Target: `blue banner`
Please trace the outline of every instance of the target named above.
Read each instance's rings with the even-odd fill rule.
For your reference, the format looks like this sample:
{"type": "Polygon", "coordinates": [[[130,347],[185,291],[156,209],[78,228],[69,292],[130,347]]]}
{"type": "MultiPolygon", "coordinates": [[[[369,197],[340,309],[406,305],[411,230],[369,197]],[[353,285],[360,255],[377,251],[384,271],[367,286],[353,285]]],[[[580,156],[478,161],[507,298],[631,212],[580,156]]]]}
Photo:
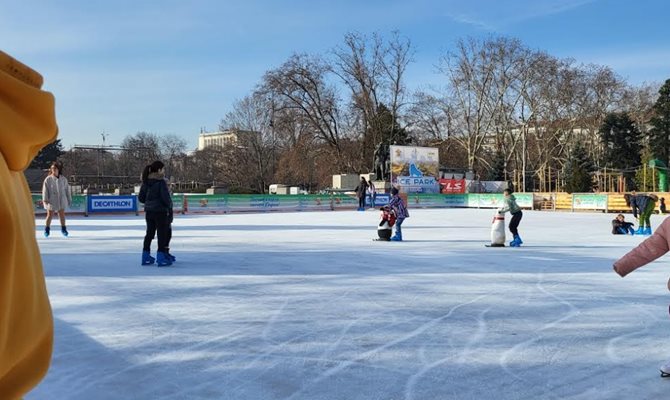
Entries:
{"type": "MultiPolygon", "coordinates": [[[[390,194],[386,193],[377,193],[375,197],[375,207],[378,207],[386,205],[390,202],[390,194]]],[[[372,206],[371,202],[371,198],[369,194],[366,197],[366,203],[368,206],[372,206]]]]}
{"type": "Polygon", "coordinates": [[[138,208],[138,201],[135,195],[120,196],[110,195],[89,195],[87,203],[87,213],[102,212],[137,212],[138,208]]]}

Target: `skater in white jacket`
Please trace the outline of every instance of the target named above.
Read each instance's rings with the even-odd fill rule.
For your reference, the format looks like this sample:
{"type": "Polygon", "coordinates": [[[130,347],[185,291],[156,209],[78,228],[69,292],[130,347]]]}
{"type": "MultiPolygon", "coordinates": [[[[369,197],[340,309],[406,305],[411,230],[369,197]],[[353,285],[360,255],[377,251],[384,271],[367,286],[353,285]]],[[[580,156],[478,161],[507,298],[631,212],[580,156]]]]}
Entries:
{"type": "Polygon", "coordinates": [[[50,173],[44,181],[42,191],[43,203],[47,213],[44,234],[47,238],[50,234],[50,226],[54,213],[58,213],[61,226],[61,231],[64,236],[68,236],[68,232],[66,227],[65,214],[65,209],[71,205],[71,197],[70,188],[66,177],[61,174],[62,168],[62,164],[58,162],[52,162],[50,169],[50,173]]]}

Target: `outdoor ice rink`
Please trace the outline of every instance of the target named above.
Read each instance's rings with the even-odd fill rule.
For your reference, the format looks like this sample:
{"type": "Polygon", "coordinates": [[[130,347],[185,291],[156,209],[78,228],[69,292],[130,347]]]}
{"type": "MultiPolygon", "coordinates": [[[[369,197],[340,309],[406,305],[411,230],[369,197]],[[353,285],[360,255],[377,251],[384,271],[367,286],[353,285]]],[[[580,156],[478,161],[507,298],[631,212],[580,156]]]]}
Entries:
{"type": "MultiPolygon", "coordinates": [[[[411,217],[403,224],[403,243],[374,242],[379,211],[356,211],[177,216],[171,249],[178,261],[172,268],[140,267],[144,221],[142,216],[69,217],[70,238],[61,238],[56,220],[51,238],[42,238],[42,219],[37,219],[37,237],[42,253],[55,320],[55,349],[49,374],[26,399],[90,400],[121,399],[233,399],[246,400],[281,399],[415,399],[661,399],[670,397],[670,379],[659,378],[658,366],[670,359],[670,319],[668,315],[670,259],[664,257],[622,279],[612,271],[612,262],[642,241],[642,237],[610,235],[611,213],[558,213],[525,211],[520,228],[523,248],[487,248],[493,210],[459,209],[410,209],[411,217]]],[[[652,226],[657,227],[664,217],[653,215],[652,226]]]]}

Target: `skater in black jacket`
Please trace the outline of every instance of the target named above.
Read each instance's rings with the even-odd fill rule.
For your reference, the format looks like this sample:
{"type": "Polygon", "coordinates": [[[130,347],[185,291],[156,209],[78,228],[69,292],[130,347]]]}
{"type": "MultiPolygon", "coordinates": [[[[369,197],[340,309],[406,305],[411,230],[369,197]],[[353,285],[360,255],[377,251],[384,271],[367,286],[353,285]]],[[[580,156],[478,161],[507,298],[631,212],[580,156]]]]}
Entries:
{"type": "Polygon", "coordinates": [[[170,215],[172,211],[172,203],[164,173],[164,164],[160,161],[156,161],[151,164],[146,166],[142,174],[142,184],[139,195],[139,201],[144,203],[145,216],[147,227],[143,246],[142,265],[149,265],[157,261],[158,266],[170,266],[172,262],[167,250],[169,243],[170,215]],[[158,248],[156,260],[150,256],[150,250],[151,242],[156,232],[158,237],[158,248]]]}
{"type": "Polygon", "coordinates": [[[618,214],[616,218],[612,222],[612,234],[629,234],[634,235],[635,231],[633,228],[634,224],[630,222],[625,221],[625,218],[623,214],[618,214]]]}

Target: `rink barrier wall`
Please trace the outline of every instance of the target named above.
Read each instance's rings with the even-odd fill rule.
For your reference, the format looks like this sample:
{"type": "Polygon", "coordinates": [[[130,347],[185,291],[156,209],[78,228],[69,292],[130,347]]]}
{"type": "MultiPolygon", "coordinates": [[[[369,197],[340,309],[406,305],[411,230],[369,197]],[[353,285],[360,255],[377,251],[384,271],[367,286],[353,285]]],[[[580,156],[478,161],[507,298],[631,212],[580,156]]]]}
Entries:
{"type": "MultiPolygon", "coordinates": [[[[358,206],[358,200],[355,196],[335,193],[320,195],[257,195],[235,194],[176,194],[172,195],[174,213],[228,213],[281,211],[285,212],[306,211],[355,210],[358,206]]],[[[558,211],[573,211],[631,212],[626,204],[622,193],[536,193],[514,193],[517,203],[523,209],[558,211]]],[[[402,195],[409,208],[499,208],[503,203],[503,193],[425,194],[411,193],[402,195]]],[[[65,211],[69,213],[84,214],[131,213],[137,214],[143,209],[135,194],[123,196],[113,195],[72,195],[72,205],[65,211]]],[[[40,194],[33,194],[32,198],[35,215],[46,214],[40,194]]],[[[375,208],[388,204],[390,194],[380,193],[376,195],[375,208]]],[[[670,198],[670,193],[654,192],[660,197],[670,198]]],[[[370,196],[365,203],[370,206],[370,196]]]]}

